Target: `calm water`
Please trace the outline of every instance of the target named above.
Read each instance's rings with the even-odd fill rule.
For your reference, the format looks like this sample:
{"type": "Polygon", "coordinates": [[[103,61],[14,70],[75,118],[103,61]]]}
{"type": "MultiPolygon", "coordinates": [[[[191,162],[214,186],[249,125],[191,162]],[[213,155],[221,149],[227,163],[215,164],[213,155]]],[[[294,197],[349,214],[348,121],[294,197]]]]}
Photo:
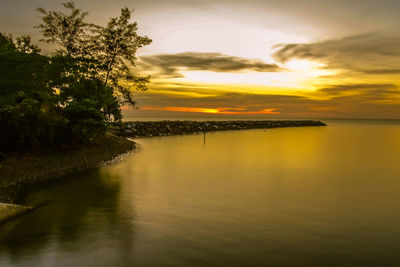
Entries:
{"type": "Polygon", "coordinates": [[[400,266],[400,124],[383,122],[331,121],[328,127],[291,128],[207,133],[205,144],[202,135],[143,138],[138,140],[142,148],[118,164],[74,175],[64,182],[28,194],[21,202],[29,205],[48,204],[0,227],[0,266],[247,266],[400,266]]]}

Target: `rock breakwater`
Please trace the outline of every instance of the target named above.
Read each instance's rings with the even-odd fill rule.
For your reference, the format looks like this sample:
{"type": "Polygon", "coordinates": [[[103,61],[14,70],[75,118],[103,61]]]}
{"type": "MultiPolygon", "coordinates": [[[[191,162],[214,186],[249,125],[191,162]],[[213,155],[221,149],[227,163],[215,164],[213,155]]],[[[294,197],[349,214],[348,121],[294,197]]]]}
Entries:
{"type": "Polygon", "coordinates": [[[118,135],[126,137],[162,136],[175,135],[180,135],[218,131],[235,130],[258,129],[263,129],[285,127],[321,126],[326,126],[326,124],[320,121],[310,120],[280,120],[282,121],[274,120],[252,121],[170,121],[164,120],[166,121],[140,121],[124,122],[118,126],[114,124],[113,132],[118,135]]]}

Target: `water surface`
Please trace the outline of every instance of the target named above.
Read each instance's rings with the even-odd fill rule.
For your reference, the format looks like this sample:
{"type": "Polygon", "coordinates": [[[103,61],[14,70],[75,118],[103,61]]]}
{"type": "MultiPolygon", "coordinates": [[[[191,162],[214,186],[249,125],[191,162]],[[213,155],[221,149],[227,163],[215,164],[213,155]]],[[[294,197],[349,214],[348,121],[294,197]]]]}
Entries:
{"type": "Polygon", "coordinates": [[[378,122],[330,121],[328,127],[314,127],[235,131],[207,133],[205,143],[202,135],[142,138],[137,140],[141,147],[139,151],[130,155],[121,163],[73,175],[63,182],[29,193],[21,199],[22,204],[34,205],[48,204],[0,227],[0,266],[247,266],[397,266],[400,261],[400,135],[400,125],[396,123],[378,122]]]}

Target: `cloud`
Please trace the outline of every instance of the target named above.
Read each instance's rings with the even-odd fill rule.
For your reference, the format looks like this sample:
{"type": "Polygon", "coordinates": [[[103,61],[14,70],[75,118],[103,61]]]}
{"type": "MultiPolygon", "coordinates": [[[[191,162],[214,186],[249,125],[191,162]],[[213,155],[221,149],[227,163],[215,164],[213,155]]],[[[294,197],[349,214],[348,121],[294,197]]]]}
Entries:
{"type": "Polygon", "coordinates": [[[161,76],[171,78],[178,78],[184,76],[179,72],[182,70],[202,71],[225,72],[243,72],[247,71],[260,72],[274,72],[281,71],[281,68],[275,64],[268,64],[256,59],[249,59],[226,55],[218,53],[183,52],[185,53],[169,54],[162,54],[146,56],[141,56],[138,65],[145,70],[152,70],[158,72],[158,76],[161,76]]]}
{"type": "Polygon", "coordinates": [[[173,106],[171,107],[145,107],[141,110],[150,111],[165,111],[174,112],[197,113],[215,114],[230,115],[278,115],[281,113],[273,109],[265,109],[254,111],[248,111],[244,108],[207,108],[185,107],[181,107],[173,106]]]}
{"type": "Polygon", "coordinates": [[[369,33],[367,34],[357,35],[339,39],[335,39],[312,43],[304,44],[287,44],[275,46],[279,48],[273,55],[278,62],[286,62],[295,59],[304,59],[316,61],[326,64],[326,68],[344,70],[369,74],[400,74],[400,34],[392,33],[369,33]]]}
{"type": "Polygon", "coordinates": [[[316,118],[328,117],[337,118],[343,117],[352,118],[398,118],[400,114],[400,92],[396,85],[388,83],[355,83],[351,84],[337,84],[322,88],[313,95],[303,96],[293,95],[266,94],[239,92],[228,92],[210,88],[170,88],[166,87],[138,93],[136,99],[139,107],[138,111],[129,111],[129,114],[151,114],[155,116],[162,114],[167,116],[175,114],[177,116],[185,115],[189,116],[189,113],[198,112],[219,115],[257,116],[261,118],[279,117],[316,118]],[[198,97],[192,97],[193,92],[198,97]]]}
{"type": "MultiPolygon", "coordinates": [[[[327,113],[333,114],[337,117],[351,117],[355,118],[359,117],[372,118],[398,118],[400,115],[400,92],[397,85],[389,83],[355,83],[351,84],[339,84],[319,89],[317,93],[321,93],[329,96],[329,98],[320,102],[322,106],[326,109],[327,113]]],[[[323,112],[324,110],[316,108],[317,109],[311,109],[319,113],[323,112]]]]}
{"type": "Polygon", "coordinates": [[[358,83],[354,84],[341,84],[333,85],[319,89],[318,92],[324,93],[330,96],[335,97],[343,95],[349,94],[365,96],[367,95],[374,98],[379,98],[383,96],[391,97],[391,96],[400,94],[397,85],[390,83],[358,83]]]}
{"type": "Polygon", "coordinates": [[[199,111],[203,110],[221,114],[254,115],[279,115],[282,110],[285,114],[289,112],[298,112],[306,110],[314,104],[316,104],[315,100],[300,96],[282,95],[272,95],[245,93],[224,92],[208,90],[209,95],[200,97],[185,96],[184,94],[177,94],[174,88],[170,93],[160,92],[156,91],[140,92],[136,98],[139,108],[139,113],[141,110],[176,111],[186,112],[195,111],[199,111]]]}

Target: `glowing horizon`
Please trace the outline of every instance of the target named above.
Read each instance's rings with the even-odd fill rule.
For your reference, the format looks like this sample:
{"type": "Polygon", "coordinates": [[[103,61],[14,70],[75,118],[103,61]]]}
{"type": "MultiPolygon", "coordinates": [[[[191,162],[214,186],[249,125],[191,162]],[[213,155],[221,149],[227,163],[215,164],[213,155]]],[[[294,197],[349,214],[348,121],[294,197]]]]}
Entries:
{"type": "MultiPolygon", "coordinates": [[[[398,29],[400,22],[396,10],[400,10],[400,3],[393,0],[375,1],[366,0],[362,8],[356,3],[341,0],[316,2],[312,0],[298,1],[290,0],[278,1],[252,0],[245,2],[237,0],[225,1],[181,1],[177,0],[163,1],[156,0],[140,1],[105,1],[79,0],[76,5],[90,12],[88,20],[103,25],[108,18],[117,15],[121,7],[135,8],[134,20],[138,22],[139,34],[151,37],[154,43],[138,50],[135,73],[152,76],[148,91],[135,93],[138,109],[124,107],[124,112],[133,116],[190,113],[245,115],[294,117],[298,116],[319,117],[400,118],[400,83],[397,78],[400,71],[400,35],[398,29]]],[[[38,25],[39,19],[35,10],[40,5],[52,10],[60,10],[62,1],[41,0],[37,1],[20,0],[25,9],[17,12],[18,6],[7,3],[3,4],[0,20],[5,30],[17,35],[30,34],[35,42],[40,39],[39,33],[31,25],[38,25]]],[[[45,53],[50,53],[54,47],[39,43],[45,53]]]]}
{"type": "Polygon", "coordinates": [[[277,111],[273,108],[250,112],[248,111],[243,111],[247,108],[244,107],[240,108],[202,108],[182,107],[144,107],[143,110],[160,111],[184,112],[197,113],[201,113],[222,114],[235,115],[239,114],[254,115],[267,114],[271,114],[276,115],[281,113],[277,111]]]}

